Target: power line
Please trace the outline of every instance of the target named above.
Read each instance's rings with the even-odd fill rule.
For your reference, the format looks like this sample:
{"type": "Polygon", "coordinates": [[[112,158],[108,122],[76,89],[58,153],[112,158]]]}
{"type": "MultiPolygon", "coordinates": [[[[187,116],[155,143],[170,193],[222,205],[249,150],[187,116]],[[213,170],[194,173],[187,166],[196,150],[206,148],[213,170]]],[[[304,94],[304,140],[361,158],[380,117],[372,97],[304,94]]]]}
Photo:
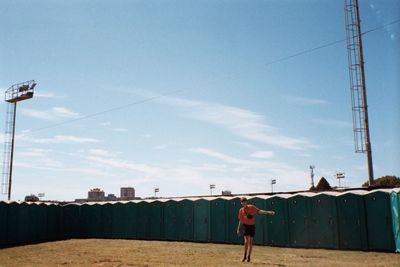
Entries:
{"type": "MultiPolygon", "coordinates": [[[[191,89],[183,89],[179,90],[176,90],[168,92],[155,96],[140,100],[134,102],[119,106],[105,110],[90,114],[73,119],[64,121],[59,123],[53,124],[40,128],[34,129],[28,133],[38,132],[46,129],[53,128],[63,125],[86,119],[99,116],[103,114],[127,108],[133,106],[153,101],[154,100],[168,96],[176,94],[190,90],[191,89]]],[[[301,51],[288,56],[283,57],[269,62],[263,65],[267,66],[284,61],[306,54],[328,47],[341,43],[346,41],[345,37],[344,39],[338,40],[319,46],[301,51]]],[[[373,28],[362,33],[362,36],[372,32],[382,29],[386,27],[400,22],[400,18],[390,22],[386,24],[373,28]]]]}

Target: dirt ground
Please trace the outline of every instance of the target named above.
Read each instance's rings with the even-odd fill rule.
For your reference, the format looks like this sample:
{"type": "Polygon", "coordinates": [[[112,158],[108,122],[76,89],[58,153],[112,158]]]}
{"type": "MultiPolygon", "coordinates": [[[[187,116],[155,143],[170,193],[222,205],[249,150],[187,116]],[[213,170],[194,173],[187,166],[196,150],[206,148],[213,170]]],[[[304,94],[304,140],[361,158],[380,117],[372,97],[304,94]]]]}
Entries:
{"type": "Polygon", "coordinates": [[[0,249],[0,266],[122,266],[233,266],[337,266],[400,266],[400,254],[390,253],[363,252],[314,249],[301,249],[254,246],[252,256],[252,262],[241,263],[243,247],[238,245],[212,244],[177,242],[144,241],[128,240],[84,239],[69,240],[22,246],[12,248],[0,249]]]}

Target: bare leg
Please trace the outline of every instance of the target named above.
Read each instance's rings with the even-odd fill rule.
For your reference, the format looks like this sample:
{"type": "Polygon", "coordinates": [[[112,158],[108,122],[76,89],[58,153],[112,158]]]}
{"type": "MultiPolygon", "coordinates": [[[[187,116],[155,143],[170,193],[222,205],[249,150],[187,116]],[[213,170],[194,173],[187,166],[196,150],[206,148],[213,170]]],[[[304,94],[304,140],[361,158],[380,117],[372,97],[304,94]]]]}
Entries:
{"type": "Polygon", "coordinates": [[[245,261],[247,256],[248,244],[249,244],[248,241],[248,236],[244,236],[244,256],[242,260],[243,261],[245,261]]]}
{"type": "Polygon", "coordinates": [[[249,236],[248,237],[248,256],[247,261],[250,262],[250,258],[252,250],[253,241],[253,237],[249,236]]]}

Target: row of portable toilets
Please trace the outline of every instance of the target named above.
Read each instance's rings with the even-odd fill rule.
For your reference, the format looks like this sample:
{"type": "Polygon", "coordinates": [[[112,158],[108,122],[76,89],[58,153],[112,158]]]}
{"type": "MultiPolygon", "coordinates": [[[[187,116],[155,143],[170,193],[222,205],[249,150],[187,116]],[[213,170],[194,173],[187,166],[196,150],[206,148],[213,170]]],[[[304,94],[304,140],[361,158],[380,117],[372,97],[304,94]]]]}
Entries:
{"type": "MultiPolygon", "coordinates": [[[[0,202],[0,247],[75,238],[102,238],[125,239],[183,241],[223,243],[242,243],[242,238],[237,236],[238,212],[241,207],[239,197],[165,199],[117,202],[105,202],[85,204],[70,204],[63,206],[51,204],[34,204],[10,202],[0,202]]],[[[247,201],[262,209],[272,210],[276,212],[276,216],[256,215],[256,234],[254,240],[254,244],[273,246],[342,249],[400,252],[400,219],[399,215],[400,199],[400,190],[376,190],[371,192],[365,191],[350,191],[343,193],[301,193],[292,195],[284,194],[269,196],[253,196],[247,201]]]]}

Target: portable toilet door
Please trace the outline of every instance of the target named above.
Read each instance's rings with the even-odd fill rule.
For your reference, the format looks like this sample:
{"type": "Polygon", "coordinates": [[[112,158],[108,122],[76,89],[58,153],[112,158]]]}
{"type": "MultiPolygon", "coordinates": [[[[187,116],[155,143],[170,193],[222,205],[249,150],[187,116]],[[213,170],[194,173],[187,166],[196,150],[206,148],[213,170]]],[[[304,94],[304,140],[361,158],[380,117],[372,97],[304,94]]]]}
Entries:
{"type": "Polygon", "coordinates": [[[136,239],[137,237],[137,221],[139,216],[137,216],[137,209],[138,205],[136,203],[132,202],[128,202],[121,205],[121,214],[122,212],[121,218],[124,221],[120,224],[121,230],[122,228],[121,233],[123,236],[123,238],[132,239],[136,239]]]}
{"type": "Polygon", "coordinates": [[[275,215],[271,216],[267,216],[265,221],[264,236],[264,244],[271,246],[289,246],[289,230],[288,207],[288,199],[278,195],[270,198],[266,199],[266,209],[275,212],[275,215]]]}
{"type": "Polygon", "coordinates": [[[112,238],[113,228],[113,219],[114,205],[116,204],[107,203],[99,206],[101,206],[102,222],[103,220],[102,231],[102,237],[105,238],[112,238]]]}
{"type": "Polygon", "coordinates": [[[238,244],[242,243],[243,238],[241,235],[240,238],[237,234],[238,218],[238,214],[241,207],[240,198],[236,197],[228,199],[225,199],[225,219],[226,217],[225,226],[225,242],[234,244],[238,244]]]}
{"type": "Polygon", "coordinates": [[[336,200],[335,196],[328,195],[324,194],[317,194],[311,198],[311,212],[312,216],[311,225],[311,246],[318,248],[339,248],[338,234],[337,213],[336,200]]]}
{"type": "Polygon", "coordinates": [[[374,191],[364,195],[365,204],[366,208],[367,222],[367,229],[369,250],[380,251],[395,251],[394,241],[394,237],[392,221],[390,202],[390,194],[386,192],[380,191],[374,191]]]}
{"type": "Polygon", "coordinates": [[[194,201],[194,213],[193,217],[194,225],[194,241],[206,242],[210,240],[210,201],[203,199],[199,199],[194,201]]]}
{"type": "Polygon", "coordinates": [[[310,240],[311,242],[310,233],[311,235],[310,226],[311,214],[310,210],[311,202],[310,197],[305,196],[301,195],[296,195],[288,199],[289,228],[290,238],[290,246],[297,247],[310,247],[310,240]]]}
{"type": "Polygon", "coordinates": [[[8,203],[1,201],[0,202],[0,248],[8,245],[7,237],[8,229],[8,222],[7,224],[8,216],[8,203]]]}
{"type": "Polygon", "coordinates": [[[61,211],[62,221],[62,228],[63,238],[67,239],[80,237],[80,238],[84,237],[82,226],[82,219],[80,215],[81,213],[81,206],[76,204],[70,204],[63,206],[61,211]]]}
{"type": "Polygon", "coordinates": [[[340,249],[363,250],[367,250],[368,246],[366,224],[365,207],[363,197],[364,196],[350,192],[348,193],[342,194],[336,197],[338,220],[339,246],[340,249]]]}
{"type": "Polygon", "coordinates": [[[149,210],[150,204],[144,201],[142,201],[136,204],[136,235],[137,239],[148,239],[150,229],[149,222],[150,221],[149,217],[150,215],[149,210]]]}
{"type": "Polygon", "coordinates": [[[182,212],[180,212],[176,215],[178,215],[177,221],[178,219],[178,224],[181,224],[181,227],[178,228],[178,240],[181,241],[193,241],[193,236],[194,228],[193,222],[194,210],[194,204],[192,200],[185,199],[178,202],[177,203],[178,209],[182,212]]]}
{"type": "Polygon", "coordinates": [[[149,239],[154,240],[160,240],[164,238],[164,214],[163,216],[164,208],[164,202],[156,201],[149,203],[150,207],[150,217],[149,215],[150,221],[150,226],[149,239]]]}
{"type": "Polygon", "coordinates": [[[400,200],[399,193],[395,192],[391,192],[391,208],[392,216],[393,230],[394,236],[395,250],[396,252],[400,252],[400,204],[400,200]]]}
{"type": "Polygon", "coordinates": [[[112,223],[111,236],[112,238],[121,239],[127,238],[126,235],[125,226],[125,222],[126,220],[125,215],[123,211],[123,208],[125,204],[119,202],[112,205],[113,209],[112,216],[112,223]]]}
{"type": "Polygon", "coordinates": [[[220,242],[225,242],[225,238],[226,214],[226,200],[219,198],[211,200],[210,205],[210,238],[211,242],[222,243],[220,242]]]}
{"type": "Polygon", "coordinates": [[[177,217],[181,217],[177,214],[182,212],[182,211],[178,209],[178,205],[176,201],[174,200],[170,200],[166,202],[165,201],[164,210],[164,223],[165,231],[164,236],[166,240],[174,241],[178,240],[178,226],[179,224],[177,220],[177,217]]]}

